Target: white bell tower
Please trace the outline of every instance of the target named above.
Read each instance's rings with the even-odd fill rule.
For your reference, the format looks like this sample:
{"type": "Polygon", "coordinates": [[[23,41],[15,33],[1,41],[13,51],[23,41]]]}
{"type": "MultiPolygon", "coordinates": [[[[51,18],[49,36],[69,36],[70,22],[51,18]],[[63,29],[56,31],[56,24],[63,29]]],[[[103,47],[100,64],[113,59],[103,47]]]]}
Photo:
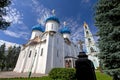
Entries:
{"type": "Polygon", "coordinates": [[[87,54],[89,59],[92,61],[93,61],[95,68],[97,69],[98,66],[99,68],[99,60],[97,56],[97,55],[99,52],[99,50],[95,43],[93,36],[87,24],[87,23],[84,22],[84,27],[83,25],[84,29],[85,43],[87,53],[86,51],[86,55],[87,54]]]}

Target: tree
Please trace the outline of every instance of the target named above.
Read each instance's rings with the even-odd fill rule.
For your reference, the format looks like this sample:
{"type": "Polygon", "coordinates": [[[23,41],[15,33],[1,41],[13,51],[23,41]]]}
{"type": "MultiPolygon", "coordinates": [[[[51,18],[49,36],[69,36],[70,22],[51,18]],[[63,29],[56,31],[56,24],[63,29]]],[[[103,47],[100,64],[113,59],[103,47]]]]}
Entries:
{"type": "Polygon", "coordinates": [[[107,73],[112,76],[113,76],[113,80],[120,80],[119,77],[120,79],[120,0],[99,0],[95,8],[96,9],[95,16],[95,24],[98,29],[98,34],[100,37],[99,41],[98,41],[100,52],[99,56],[101,64],[103,64],[102,67],[106,73],[107,73]]]}
{"type": "Polygon", "coordinates": [[[13,56],[12,53],[12,46],[9,47],[7,53],[8,51],[6,58],[6,67],[8,71],[10,67],[11,69],[13,57],[11,56],[13,56]]]}
{"type": "Polygon", "coordinates": [[[6,15],[6,11],[5,7],[6,7],[11,3],[10,0],[0,0],[0,29],[4,30],[7,29],[8,26],[10,26],[10,22],[8,22],[2,17],[6,15]]]}
{"type": "Polygon", "coordinates": [[[5,67],[5,44],[4,44],[0,46],[0,66],[1,72],[5,67]]]}
{"type": "Polygon", "coordinates": [[[13,63],[13,69],[15,66],[17,61],[21,48],[20,46],[19,46],[15,48],[15,51],[13,63]]]}
{"type": "Polygon", "coordinates": [[[6,57],[6,66],[7,70],[11,69],[11,70],[15,67],[17,60],[18,56],[20,52],[21,47],[19,46],[20,47],[13,46],[12,48],[12,46],[8,48],[8,55],[6,57]]]}

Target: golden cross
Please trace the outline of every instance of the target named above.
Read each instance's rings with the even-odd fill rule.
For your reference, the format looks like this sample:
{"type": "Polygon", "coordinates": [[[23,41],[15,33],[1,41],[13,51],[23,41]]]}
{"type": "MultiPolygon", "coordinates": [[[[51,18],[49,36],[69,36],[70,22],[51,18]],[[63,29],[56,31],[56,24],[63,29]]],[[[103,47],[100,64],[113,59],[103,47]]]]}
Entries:
{"type": "Polygon", "coordinates": [[[55,9],[53,9],[52,12],[53,15],[55,15],[55,9]]]}

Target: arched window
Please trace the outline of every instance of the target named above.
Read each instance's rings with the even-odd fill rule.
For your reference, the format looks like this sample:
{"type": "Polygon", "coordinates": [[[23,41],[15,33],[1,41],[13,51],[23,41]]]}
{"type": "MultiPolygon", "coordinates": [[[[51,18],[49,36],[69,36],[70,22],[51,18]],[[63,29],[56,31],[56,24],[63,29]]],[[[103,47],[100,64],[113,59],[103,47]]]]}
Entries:
{"type": "Polygon", "coordinates": [[[57,37],[57,45],[59,43],[59,39],[57,37]]]}
{"type": "Polygon", "coordinates": [[[91,52],[95,52],[95,51],[91,46],[90,50],[91,52]]]}
{"type": "Polygon", "coordinates": [[[53,23],[52,25],[52,30],[53,28],[53,23]]]}
{"type": "Polygon", "coordinates": [[[43,47],[41,50],[41,57],[43,54],[43,47]]]}
{"type": "Polygon", "coordinates": [[[87,29],[87,26],[84,27],[87,29]]]}
{"type": "Polygon", "coordinates": [[[88,37],[88,42],[91,43],[91,39],[89,38],[88,37]]]}
{"type": "Polygon", "coordinates": [[[88,30],[87,32],[86,30],[86,34],[89,34],[88,30]]]}
{"type": "Polygon", "coordinates": [[[36,49],[35,56],[36,58],[37,52],[37,51],[36,49]]]}
{"type": "Polygon", "coordinates": [[[57,49],[57,57],[59,57],[59,51],[57,49]]]}
{"type": "Polygon", "coordinates": [[[32,50],[31,52],[30,50],[29,57],[31,57],[32,50]]]}

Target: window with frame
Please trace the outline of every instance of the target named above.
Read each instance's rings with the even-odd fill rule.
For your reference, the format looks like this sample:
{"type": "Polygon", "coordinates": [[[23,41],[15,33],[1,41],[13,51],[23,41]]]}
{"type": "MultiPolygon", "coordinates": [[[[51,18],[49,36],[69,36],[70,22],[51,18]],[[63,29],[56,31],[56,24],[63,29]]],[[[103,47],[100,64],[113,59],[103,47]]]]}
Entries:
{"type": "Polygon", "coordinates": [[[52,25],[52,30],[53,28],[53,23],[52,25]]]}
{"type": "Polygon", "coordinates": [[[59,43],[59,38],[57,38],[57,43],[59,43]]]}
{"type": "Polygon", "coordinates": [[[95,51],[92,46],[90,49],[91,52],[95,52],[95,51]]]}
{"type": "Polygon", "coordinates": [[[59,57],[59,50],[57,50],[57,57],[59,57]]]}
{"type": "Polygon", "coordinates": [[[91,39],[89,38],[88,37],[88,42],[91,43],[91,39]]]}
{"type": "Polygon", "coordinates": [[[37,51],[36,49],[35,56],[36,58],[37,52],[37,51]]]}
{"type": "Polygon", "coordinates": [[[88,30],[87,32],[86,30],[86,34],[89,34],[88,30]]]}
{"type": "Polygon", "coordinates": [[[41,50],[41,57],[43,54],[43,47],[41,50]]]}
{"type": "Polygon", "coordinates": [[[29,57],[31,57],[31,55],[32,51],[30,49],[29,57]]]}
{"type": "Polygon", "coordinates": [[[84,27],[87,29],[87,26],[84,27]]]}

